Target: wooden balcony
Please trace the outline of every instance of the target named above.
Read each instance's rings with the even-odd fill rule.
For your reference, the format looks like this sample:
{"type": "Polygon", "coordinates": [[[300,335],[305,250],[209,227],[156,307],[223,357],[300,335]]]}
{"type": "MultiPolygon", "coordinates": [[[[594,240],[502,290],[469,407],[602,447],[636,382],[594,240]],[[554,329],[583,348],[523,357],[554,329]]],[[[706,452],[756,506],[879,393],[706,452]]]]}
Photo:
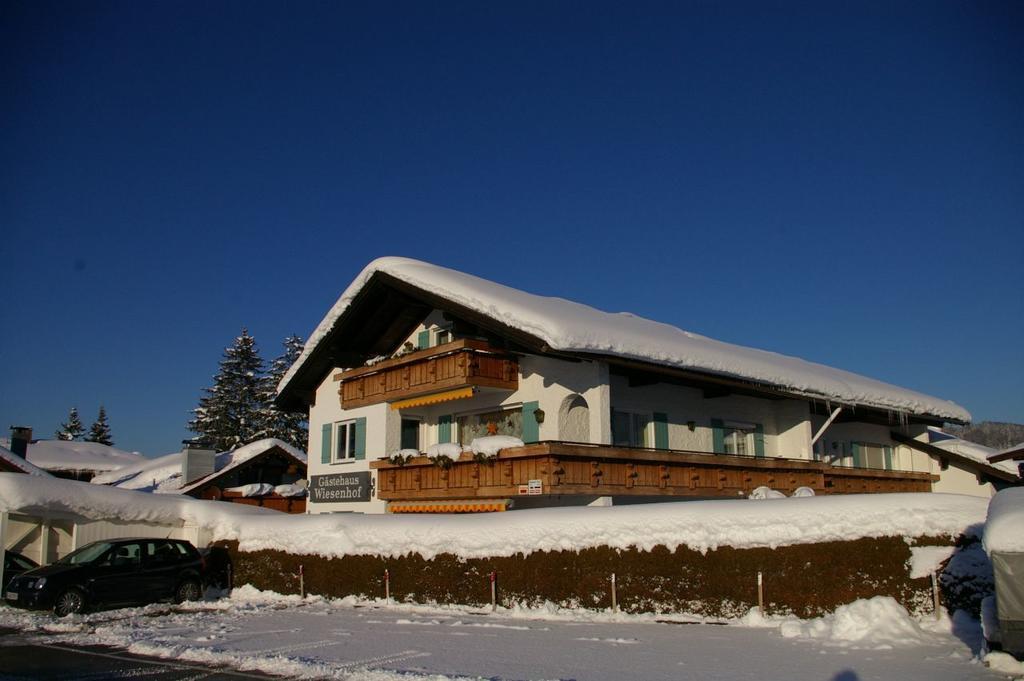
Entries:
{"type": "Polygon", "coordinates": [[[591,496],[640,496],[744,498],[761,485],[789,494],[804,485],[819,494],[906,492],[929,492],[939,476],[923,473],[835,467],[827,463],[800,459],[760,458],[681,451],[651,450],[556,442],[544,442],[503,450],[490,462],[477,462],[467,453],[445,470],[425,457],[418,457],[401,467],[382,459],[369,464],[378,471],[377,497],[386,501],[458,500],[513,498],[523,495],[538,496],[580,495],[591,496]]]}
{"type": "Polygon", "coordinates": [[[518,363],[515,357],[493,348],[483,341],[464,339],[431,348],[413,352],[401,357],[382,361],[374,365],[348,370],[335,375],[334,380],[340,382],[339,393],[342,409],[348,409],[385,402],[391,402],[463,388],[493,388],[513,391],[518,388],[518,363]]]}

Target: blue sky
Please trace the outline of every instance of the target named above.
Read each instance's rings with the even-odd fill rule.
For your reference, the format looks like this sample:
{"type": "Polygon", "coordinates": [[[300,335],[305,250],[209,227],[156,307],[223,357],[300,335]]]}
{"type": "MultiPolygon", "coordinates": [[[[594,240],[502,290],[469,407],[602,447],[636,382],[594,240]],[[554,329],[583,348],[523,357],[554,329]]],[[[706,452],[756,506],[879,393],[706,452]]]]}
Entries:
{"type": "Polygon", "coordinates": [[[307,335],[352,278],[374,257],[391,254],[421,258],[537,293],[559,295],[613,311],[627,310],[717,338],[803,357],[958,401],[979,419],[1024,422],[1024,76],[1024,4],[1018,2],[846,3],[251,3],[54,3],[4,2],[0,12],[0,216],[2,333],[0,337],[0,426],[25,423],[47,438],[75,404],[87,425],[105,404],[117,446],[156,455],[176,450],[203,387],[209,385],[222,351],[245,325],[270,359],[288,334],[307,335]]]}

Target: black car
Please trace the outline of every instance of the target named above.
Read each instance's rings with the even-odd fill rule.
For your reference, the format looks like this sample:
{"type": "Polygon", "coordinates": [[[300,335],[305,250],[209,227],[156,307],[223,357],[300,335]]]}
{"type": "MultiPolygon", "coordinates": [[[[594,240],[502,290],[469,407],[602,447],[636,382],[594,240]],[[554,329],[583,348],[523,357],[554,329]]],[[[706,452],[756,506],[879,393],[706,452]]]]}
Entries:
{"type": "Polygon", "coordinates": [[[4,551],[3,576],[3,580],[9,583],[12,578],[26,571],[38,567],[38,564],[22,555],[11,551],[4,551]]]}
{"type": "Polygon", "coordinates": [[[5,589],[4,598],[8,605],[32,609],[52,609],[58,616],[106,607],[148,603],[171,598],[178,602],[198,599],[203,591],[203,560],[193,544],[183,540],[142,538],[98,541],[81,548],[50,565],[27,571],[13,579],[5,589]]]}

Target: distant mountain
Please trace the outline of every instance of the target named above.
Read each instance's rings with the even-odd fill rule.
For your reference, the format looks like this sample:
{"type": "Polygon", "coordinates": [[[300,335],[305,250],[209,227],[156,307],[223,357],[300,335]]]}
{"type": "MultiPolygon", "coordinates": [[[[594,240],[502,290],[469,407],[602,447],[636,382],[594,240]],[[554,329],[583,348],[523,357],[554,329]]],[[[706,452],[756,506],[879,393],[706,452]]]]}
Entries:
{"type": "Polygon", "coordinates": [[[962,439],[989,447],[997,450],[1001,450],[1024,441],[1024,424],[986,421],[966,426],[955,426],[947,425],[943,430],[962,439]]]}

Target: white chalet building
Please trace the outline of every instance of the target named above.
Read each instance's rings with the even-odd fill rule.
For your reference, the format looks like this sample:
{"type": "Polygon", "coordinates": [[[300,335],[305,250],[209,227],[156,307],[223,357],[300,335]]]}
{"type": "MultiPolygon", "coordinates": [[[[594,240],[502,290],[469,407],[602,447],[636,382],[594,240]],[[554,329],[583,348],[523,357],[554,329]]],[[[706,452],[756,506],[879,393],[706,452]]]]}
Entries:
{"type": "Polygon", "coordinates": [[[406,258],[381,258],[370,263],[349,286],[313,332],[304,352],[279,384],[277,403],[284,410],[309,410],[309,512],[470,512],[557,505],[611,504],[678,499],[745,496],[763,485],[789,494],[805,486],[820,494],[861,492],[930,491],[988,495],[1018,480],[1012,472],[938,448],[929,442],[929,427],[970,421],[969,412],[952,402],[798,358],[721,342],[627,313],[612,314],[563,299],[531,294],[453,270],[406,258]]]}

